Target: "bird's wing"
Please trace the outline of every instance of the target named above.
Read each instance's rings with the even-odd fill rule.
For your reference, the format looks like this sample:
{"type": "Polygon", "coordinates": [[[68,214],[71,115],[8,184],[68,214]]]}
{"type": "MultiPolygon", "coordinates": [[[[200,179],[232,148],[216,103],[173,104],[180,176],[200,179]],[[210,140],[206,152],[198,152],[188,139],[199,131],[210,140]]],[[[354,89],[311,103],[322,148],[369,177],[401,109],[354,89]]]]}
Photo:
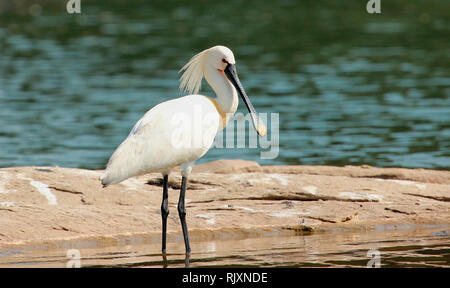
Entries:
{"type": "Polygon", "coordinates": [[[145,114],[135,125],[128,136],[115,151],[108,162],[102,181],[104,185],[118,183],[130,177],[146,173],[159,171],[164,172],[183,163],[194,161],[204,155],[209,149],[220,126],[220,116],[215,106],[207,97],[198,95],[191,95],[162,103],[154,107],[145,114]]]}

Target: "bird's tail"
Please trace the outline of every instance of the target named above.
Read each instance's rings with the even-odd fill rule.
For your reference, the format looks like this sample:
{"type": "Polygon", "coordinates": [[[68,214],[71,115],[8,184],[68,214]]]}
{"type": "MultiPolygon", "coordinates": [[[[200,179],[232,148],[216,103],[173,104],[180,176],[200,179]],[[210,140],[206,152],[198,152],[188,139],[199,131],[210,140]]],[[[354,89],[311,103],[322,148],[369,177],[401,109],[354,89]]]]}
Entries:
{"type": "Polygon", "coordinates": [[[138,175],[135,173],[131,173],[126,169],[127,165],[117,165],[117,163],[111,163],[114,161],[110,161],[107,166],[103,174],[100,179],[103,186],[104,187],[109,186],[107,185],[117,184],[133,176],[138,175]]]}
{"type": "Polygon", "coordinates": [[[108,168],[101,177],[100,179],[102,184],[103,188],[107,187],[107,186],[112,184],[116,184],[124,180],[125,179],[113,179],[116,177],[112,177],[111,173],[109,173],[108,168]]]}
{"type": "Polygon", "coordinates": [[[106,170],[105,173],[101,176],[100,181],[101,179],[102,188],[106,188],[110,183],[108,183],[106,175],[106,170]]]}

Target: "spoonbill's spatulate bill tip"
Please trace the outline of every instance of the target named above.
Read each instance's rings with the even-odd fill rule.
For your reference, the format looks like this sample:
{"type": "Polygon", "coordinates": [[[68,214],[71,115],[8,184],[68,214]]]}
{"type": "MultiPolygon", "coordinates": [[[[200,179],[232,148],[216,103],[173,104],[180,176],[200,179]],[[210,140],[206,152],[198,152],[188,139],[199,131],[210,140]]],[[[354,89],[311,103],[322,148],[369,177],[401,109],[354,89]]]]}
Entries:
{"type": "Polygon", "coordinates": [[[109,160],[101,180],[103,187],[120,182],[131,177],[153,172],[160,172],[163,176],[163,192],[161,208],[162,222],[162,252],[166,250],[167,217],[169,212],[168,201],[168,178],[171,171],[175,166],[180,166],[182,177],[182,182],[178,207],[178,213],[181,221],[186,251],[190,251],[188,232],[186,223],[185,196],[186,184],[194,162],[205,154],[210,148],[217,133],[226,126],[230,116],[236,112],[239,94],[250,113],[254,127],[260,136],[266,136],[266,126],[260,120],[241,83],[237,74],[233,52],[225,46],[214,46],[195,55],[181,68],[180,89],[194,94],[161,103],[149,110],[135,125],[127,137],[117,148],[109,160]],[[197,95],[204,77],[214,91],[217,97],[213,99],[202,95],[197,95]],[[192,145],[191,139],[199,136],[194,132],[196,128],[202,131],[200,145],[192,145]],[[195,123],[202,126],[191,129],[181,128],[183,122],[195,123]],[[208,116],[211,121],[192,121],[196,119],[203,119],[208,116]]]}
{"type": "Polygon", "coordinates": [[[267,131],[267,130],[266,126],[263,123],[259,124],[259,125],[257,129],[258,134],[262,137],[264,137],[266,135],[267,131]]]}

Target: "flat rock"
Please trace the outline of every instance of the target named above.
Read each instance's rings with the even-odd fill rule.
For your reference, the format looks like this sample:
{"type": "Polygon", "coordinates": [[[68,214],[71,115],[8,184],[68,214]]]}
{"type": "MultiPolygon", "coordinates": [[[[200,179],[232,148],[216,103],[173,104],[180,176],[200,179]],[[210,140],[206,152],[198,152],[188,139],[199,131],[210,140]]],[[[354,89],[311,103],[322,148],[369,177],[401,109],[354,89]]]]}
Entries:
{"type": "MultiPolygon", "coordinates": [[[[199,240],[214,237],[214,231],[248,233],[252,231],[289,231],[297,233],[335,229],[370,229],[381,225],[450,224],[450,172],[421,169],[389,168],[378,168],[367,166],[332,167],[328,166],[261,166],[256,162],[240,160],[220,160],[196,166],[189,180],[186,198],[188,226],[193,239],[199,240]]],[[[14,167],[0,169],[0,245],[35,242],[77,239],[85,237],[115,237],[120,235],[151,234],[159,235],[161,227],[160,209],[162,192],[161,174],[154,173],[130,179],[103,189],[99,181],[102,171],[55,167],[14,167]]],[[[182,234],[176,208],[181,180],[180,173],[176,171],[170,175],[169,203],[170,213],[168,223],[169,241],[174,241],[182,234]]]]}

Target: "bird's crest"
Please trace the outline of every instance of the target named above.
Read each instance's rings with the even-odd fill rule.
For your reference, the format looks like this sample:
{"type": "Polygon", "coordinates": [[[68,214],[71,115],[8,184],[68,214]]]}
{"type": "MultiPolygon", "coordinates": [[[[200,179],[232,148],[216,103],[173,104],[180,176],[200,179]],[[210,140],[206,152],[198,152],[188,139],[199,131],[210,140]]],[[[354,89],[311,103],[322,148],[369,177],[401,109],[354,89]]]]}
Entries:
{"type": "Polygon", "coordinates": [[[192,94],[197,94],[201,88],[201,84],[204,74],[204,58],[206,50],[199,53],[192,57],[188,63],[181,68],[179,72],[184,72],[183,73],[180,79],[180,85],[179,87],[181,91],[188,92],[192,94]]]}

